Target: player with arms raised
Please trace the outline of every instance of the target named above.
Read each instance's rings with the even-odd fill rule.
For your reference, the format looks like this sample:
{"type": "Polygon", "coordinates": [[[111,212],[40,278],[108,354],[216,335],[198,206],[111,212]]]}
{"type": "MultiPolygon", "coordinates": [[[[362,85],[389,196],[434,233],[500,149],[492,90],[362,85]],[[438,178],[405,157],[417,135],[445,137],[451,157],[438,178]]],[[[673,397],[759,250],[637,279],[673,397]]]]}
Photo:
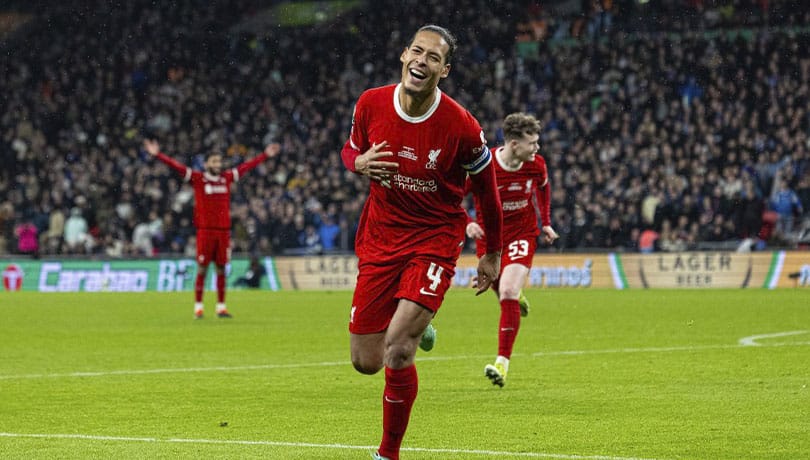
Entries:
{"type": "Polygon", "coordinates": [[[385,388],[383,394],[383,437],[375,458],[397,460],[417,391],[418,382],[414,359],[421,336],[440,306],[453,277],[456,263],[463,244],[466,216],[461,203],[464,197],[466,177],[470,175],[473,193],[480,199],[483,226],[492,238],[488,241],[478,269],[478,293],[485,291],[498,276],[500,259],[501,212],[490,154],[478,122],[471,114],[438,88],[438,82],[449,74],[451,58],[456,48],[456,40],[446,29],[431,24],[419,29],[401,54],[401,83],[364,91],[356,103],[351,134],[341,153],[346,168],[372,178],[369,195],[360,218],[356,239],[359,270],[349,323],[352,365],[361,373],[374,374],[385,367],[385,388]]]}
{"type": "MultiPolygon", "coordinates": [[[[500,277],[492,286],[499,298],[501,312],[498,339],[498,353],[495,363],[485,366],[485,374],[494,384],[503,387],[506,377],[514,343],[520,326],[520,317],[528,314],[528,305],[523,310],[520,304],[521,290],[526,281],[537,245],[537,237],[542,233],[543,242],[550,245],[559,236],[550,224],[550,188],[545,160],[542,156],[538,155],[540,124],[533,116],[522,113],[512,113],[505,118],[503,125],[505,145],[494,150],[493,160],[503,213],[503,249],[500,277]],[[538,231],[536,210],[533,197],[539,209],[542,228],[538,231]]],[[[482,222],[470,221],[467,226],[467,236],[478,240],[477,251],[479,257],[484,256],[488,242],[488,234],[482,227],[482,222]]],[[[474,201],[480,221],[482,202],[474,195],[474,201]]]]}
{"type": "Polygon", "coordinates": [[[231,225],[230,208],[231,184],[237,181],[245,174],[256,167],[262,162],[277,155],[281,149],[278,143],[268,144],[263,152],[233,168],[222,171],[223,158],[221,154],[213,151],[206,154],[204,171],[193,170],[161,152],[157,141],[146,139],[143,146],[149,154],[167,165],[191,184],[194,190],[194,224],[197,230],[197,257],[198,269],[195,281],[195,294],[194,315],[198,320],[203,317],[203,301],[204,281],[207,274],[208,265],[213,262],[216,268],[216,282],[217,296],[216,313],[219,318],[232,318],[225,305],[225,268],[230,259],[230,233],[231,225]]]}

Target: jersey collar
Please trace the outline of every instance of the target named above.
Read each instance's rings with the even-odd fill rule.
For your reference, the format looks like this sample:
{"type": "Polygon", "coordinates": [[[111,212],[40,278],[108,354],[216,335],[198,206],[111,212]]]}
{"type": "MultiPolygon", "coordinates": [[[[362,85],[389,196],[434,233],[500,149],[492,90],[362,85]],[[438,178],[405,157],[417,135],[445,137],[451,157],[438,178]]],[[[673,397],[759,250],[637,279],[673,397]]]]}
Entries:
{"type": "Polygon", "coordinates": [[[221,173],[220,175],[214,175],[207,172],[203,172],[204,177],[209,181],[219,181],[221,177],[221,173]]]}
{"type": "Polygon", "coordinates": [[[502,159],[503,146],[496,148],[494,155],[496,160],[503,170],[510,172],[515,172],[520,170],[523,166],[523,161],[516,167],[509,167],[502,159]]]}
{"type": "Polygon", "coordinates": [[[419,123],[428,119],[438,108],[441,98],[441,91],[437,86],[435,89],[435,97],[433,103],[425,114],[419,117],[410,117],[402,108],[399,101],[399,96],[402,84],[398,83],[395,89],[393,99],[395,111],[404,121],[411,123],[419,123]]]}

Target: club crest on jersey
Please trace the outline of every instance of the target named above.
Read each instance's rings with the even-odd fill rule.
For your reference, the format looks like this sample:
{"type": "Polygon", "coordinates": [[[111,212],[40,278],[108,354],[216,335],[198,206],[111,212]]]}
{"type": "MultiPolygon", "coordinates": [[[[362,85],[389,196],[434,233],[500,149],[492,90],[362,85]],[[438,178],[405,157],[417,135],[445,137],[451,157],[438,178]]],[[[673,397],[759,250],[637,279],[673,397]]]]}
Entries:
{"type": "Polygon", "coordinates": [[[441,149],[431,149],[428,155],[428,161],[426,165],[425,166],[426,169],[437,169],[437,159],[441,152],[441,149]]]}

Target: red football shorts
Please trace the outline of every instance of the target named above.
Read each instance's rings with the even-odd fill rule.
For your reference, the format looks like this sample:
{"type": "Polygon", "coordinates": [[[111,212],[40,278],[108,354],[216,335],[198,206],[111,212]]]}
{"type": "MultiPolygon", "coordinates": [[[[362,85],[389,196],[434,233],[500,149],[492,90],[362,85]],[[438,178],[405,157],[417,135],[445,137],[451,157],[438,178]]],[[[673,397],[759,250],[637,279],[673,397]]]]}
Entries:
{"type": "MultiPolygon", "coordinates": [[[[501,269],[499,274],[502,274],[505,267],[511,264],[519,264],[531,269],[533,259],[537,245],[537,238],[533,236],[523,238],[519,237],[510,241],[505,242],[501,254],[501,269]]],[[[478,239],[476,251],[479,258],[485,254],[485,242],[478,239]]],[[[491,288],[498,293],[500,278],[493,283],[491,288]]]]}
{"type": "MultiPolygon", "coordinates": [[[[532,236],[530,237],[520,238],[509,241],[504,241],[504,245],[501,254],[501,272],[506,265],[514,264],[519,264],[531,269],[533,258],[536,251],[537,243],[537,238],[532,236]]],[[[477,240],[477,254],[478,258],[482,257],[485,253],[485,242],[482,240],[477,240]]]]}
{"type": "Polygon", "coordinates": [[[201,265],[207,265],[212,261],[218,266],[224,266],[230,261],[230,230],[199,229],[197,232],[197,262],[201,265]]]}
{"type": "Polygon", "coordinates": [[[455,271],[455,263],[444,260],[414,257],[383,264],[360,261],[356,288],[354,292],[349,327],[349,331],[354,334],[363,334],[378,333],[386,330],[397,308],[399,299],[406,299],[417,303],[435,313],[439,308],[446,292],[450,288],[455,271]]]}

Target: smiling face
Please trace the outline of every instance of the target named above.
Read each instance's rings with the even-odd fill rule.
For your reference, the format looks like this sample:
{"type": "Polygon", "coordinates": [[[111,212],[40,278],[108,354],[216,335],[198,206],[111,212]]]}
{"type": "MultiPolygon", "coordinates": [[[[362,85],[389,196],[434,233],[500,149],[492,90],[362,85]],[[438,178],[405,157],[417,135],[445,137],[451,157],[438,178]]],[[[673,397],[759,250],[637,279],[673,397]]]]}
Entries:
{"type": "Polygon", "coordinates": [[[417,33],[411,43],[403,52],[400,57],[402,64],[402,70],[401,81],[403,89],[410,95],[431,95],[437,86],[440,79],[447,77],[450,70],[450,65],[446,59],[450,46],[440,34],[426,29],[417,33]]]}
{"type": "Polygon", "coordinates": [[[533,160],[534,155],[539,151],[539,143],[541,127],[537,119],[533,116],[526,113],[518,113],[509,114],[504,120],[503,129],[506,150],[510,159],[522,162],[533,160]]]}
{"type": "Polygon", "coordinates": [[[533,160],[534,155],[539,151],[539,135],[536,133],[523,133],[522,137],[515,139],[509,141],[514,158],[518,159],[522,162],[533,160]]]}
{"type": "Polygon", "coordinates": [[[220,175],[222,168],[222,155],[218,154],[210,154],[206,159],[204,165],[205,171],[213,175],[220,175]]]}

